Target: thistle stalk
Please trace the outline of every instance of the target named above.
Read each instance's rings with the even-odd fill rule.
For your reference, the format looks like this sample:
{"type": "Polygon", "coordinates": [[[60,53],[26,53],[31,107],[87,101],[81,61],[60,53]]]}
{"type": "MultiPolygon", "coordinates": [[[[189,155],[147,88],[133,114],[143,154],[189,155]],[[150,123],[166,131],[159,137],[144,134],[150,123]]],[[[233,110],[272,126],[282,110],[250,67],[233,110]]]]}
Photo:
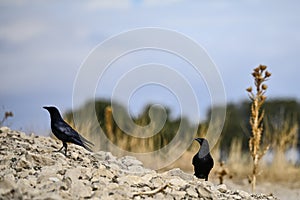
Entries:
{"type": "Polygon", "coordinates": [[[252,190],[254,193],[256,184],[256,180],[258,173],[258,166],[261,159],[265,154],[269,148],[269,145],[265,145],[265,147],[261,149],[261,142],[263,131],[263,126],[264,110],[262,110],[262,106],[266,99],[265,93],[268,87],[264,82],[268,80],[271,75],[267,70],[266,72],[267,66],[261,65],[254,69],[252,75],[254,79],[255,93],[252,91],[252,87],[247,88],[246,90],[248,93],[250,100],[252,101],[251,106],[250,123],[252,130],[252,134],[249,140],[249,148],[253,163],[252,173],[250,177],[251,180],[252,190]]]}

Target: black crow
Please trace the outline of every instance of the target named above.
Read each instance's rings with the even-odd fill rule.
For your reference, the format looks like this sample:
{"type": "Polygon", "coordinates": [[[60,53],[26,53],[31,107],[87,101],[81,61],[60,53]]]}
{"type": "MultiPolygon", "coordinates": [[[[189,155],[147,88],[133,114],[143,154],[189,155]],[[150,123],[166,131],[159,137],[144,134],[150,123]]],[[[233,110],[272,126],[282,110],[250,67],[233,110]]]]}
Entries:
{"type": "Polygon", "coordinates": [[[63,142],[63,146],[56,152],[58,152],[65,148],[65,156],[67,156],[67,143],[73,143],[77,145],[81,146],[90,151],[92,151],[91,148],[94,144],[87,140],[83,137],[69,125],[64,121],[60,114],[58,109],[56,107],[50,106],[49,107],[45,106],[43,108],[47,110],[50,114],[51,122],[51,128],[53,133],[57,138],[63,142]]]}
{"type": "Polygon", "coordinates": [[[214,163],[212,156],[210,155],[210,151],[208,142],[206,139],[202,138],[197,138],[194,140],[198,141],[201,146],[198,152],[193,158],[192,163],[194,167],[194,175],[198,178],[205,179],[206,182],[208,180],[208,176],[210,172],[213,167],[214,163]]]}

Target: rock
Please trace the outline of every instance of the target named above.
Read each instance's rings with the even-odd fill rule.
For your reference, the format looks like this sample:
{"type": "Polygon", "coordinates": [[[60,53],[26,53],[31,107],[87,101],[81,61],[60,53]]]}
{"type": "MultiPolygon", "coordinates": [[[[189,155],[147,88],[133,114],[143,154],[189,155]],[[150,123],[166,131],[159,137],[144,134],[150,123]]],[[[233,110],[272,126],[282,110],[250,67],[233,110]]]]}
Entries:
{"type": "Polygon", "coordinates": [[[17,186],[15,182],[14,177],[12,174],[8,174],[6,175],[0,179],[0,196],[4,195],[8,193],[16,188],[17,188],[17,186]]]}
{"type": "Polygon", "coordinates": [[[103,166],[98,169],[94,170],[91,176],[91,180],[94,181],[100,180],[98,179],[102,177],[106,178],[111,179],[116,175],[113,172],[107,169],[102,165],[103,166]]]}
{"type": "Polygon", "coordinates": [[[188,187],[186,190],[187,194],[191,197],[194,198],[198,198],[198,194],[195,188],[188,187]]]}
{"type": "Polygon", "coordinates": [[[154,197],[153,199],[165,199],[163,194],[161,193],[157,193],[154,197]]]}
{"type": "Polygon", "coordinates": [[[65,178],[69,178],[72,182],[72,183],[77,181],[81,175],[81,169],[79,168],[72,168],[67,170],[65,175],[64,176],[65,178]]]}
{"type": "Polygon", "coordinates": [[[17,188],[23,193],[25,193],[28,189],[28,188],[32,187],[33,184],[34,186],[34,182],[30,180],[26,179],[19,179],[16,185],[17,185],[17,188]]]}
{"type": "Polygon", "coordinates": [[[238,200],[242,199],[242,197],[236,194],[232,196],[232,198],[238,200]]]}
{"type": "Polygon", "coordinates": [[[131,186],[132,185],[137,185],[143,182],[141,177],[139,176],[132,175],[129,175],[125,176],[118,178],[118,183],[122,185],[123,184],[127,184],[131,186]]]}
{"type": "MultiPolygon", "coordinates": [[[[3,126],[4,127],[0,127],[0,131],[1,135],[3,133],[7,133],[11,130],[7,127],[3,126]]],[[[3,134],[3,136],[4,136],[4,135],[3,134]]]]}
{"type": "Polygon", "coordinates": [[[130,166],[143,166],[143,163],[135,158],[135,157],[130,156],[126,156],[124,157],[123,157],[120,159],[121,163],[129,167],[130,166]]]}
{"type": "Polygon", "coordinates": [[[205,199],[216,199],[218,198],[214,198],[213,192],[212,194],[207,188],[203,187],[196,187],[196,190],[199,195],[199,197],[201,197],[205,199]]]}
{"type": "Polygon", "coordinates": [[[157,188],[161,186],[165,183],[163,179],[162,178],[162,177],[157,176],[152,178],[151,178],[150,182],[152,187],[157,188]]]}
{"type": "MultiPolygon", "coordinates": [[[[109,169],[111,169],[115,171],[121,171],[121,167],[117,164],[113,163],[109,164],[105,164],[105,166],[109,169]]],[[[122,174],[124,173],[123,171],[122,174]]]]}
{"type": "Polygon", "coordinates": [[[94,156],[101,161],[117,161],[116,157],[114,157],[110,152],[106,152],[100,151],[98,152],[94,155],[94,156]]]}
{"type": "Polygon", "coordinates": [[[239,195],[243,198],[241,199],[249,199],[250,198],[250,194],[246,193],[248,192],[242,191],[238,191],[239,195]]]}
{"type": "Polygon", "coordinates": [[[185,173],[181,170],[178,168],[174,168],[176,169],[173,169],[169,171],[168,171],[165,173],[169,176],[176,176],[181,178],[181,179],[189,181],[189,180],[193,180],[193,175],[185,173]]]}
{"type": "Polygon", "coordinates": [[[62,181],[62,185],[61,185],[60,189],[65,190],[69,190],[71,188],[72,182],[71,178],[69,177],[63,177],[62,181]]]}
{"type": "Polygon", "coordinates": [[[30,170],[24,170],[19,173],[18,174],[18,178],[21,179],[26,179],[29,175],[29,174],[33,172],[30,170]]]}
{"type": "Polygon", "coordinates": [[[222,193],[226,193],[227,189],[227,186],[224,184],[220,184],[222,185],[219,185],[215,188],[222,193]]]}
{"type": "Polygon", "coordinates": [[[173,186],[179,188],[182,186],[188,185],[187,184],[187,182],[182,179],[179,178],[179,177],[175,177],[168,180],[168,182],[173,186]]]}
{"type": "Polygon", "coordinates": [[[43,166],[38,174],[37,181],[38,184],[43,183],[49,181],[49,178],[52,177],[57,177],[57,169],[50,167],[45,166],[44,168],[43,166]]]}
{"type": "Polygon", "coordinates": [[[41,166],[51,166],[55,164],[56,163],[55,160],[52,159],[41,155],[39,154],[32,153],[28,152],[25,156],[27,161],[29,161],[31,163],[35,163],[39,165],[39,166],[43,165],[41,166]]]}
{"type": "Polygon", "coordinates": [[[92,199],[202,199],[254,199],[269,200],[277,198],[270,195],[249,194],[243,191],[231,191],[224,185],[215,186],[212,182],[197,179],[193,175],[185,173],[181,170],[177,168],[163,173],[158,173],[150,169],[144,168],[142,162],[131,156],[122,157],[118,159],[109,152],[104,152],[90,153],[81,147],[74,145],[69,145],[69,157],[67,158],[61,153],[52,151],[61,147],[61,142],[48,137],[43,137],[31,135],[27,135],[18,131],[13,131],[8,128],[1,127],[0,142],[0,199],[92,199]]]}
{"type": "Polygon", "coordinates": [[[55,182],[57,182],[61,180],[56,177],[49,177],[49,180],[55,182]]]}
{"type": "Polygon", "coordinates": [[[30,162],[28,161],[27,160],[23,155],[17,162],[16,167],[16,171],[20,172],[24,169],[30,169],[32,166],[30,162]]]}
{"type": "Polygon", "coordinates": [[[43,193],[45,194],[41,194],[40,196],[33,198],[33,200],[38,200],[43,199],[47,200],[45,199],[50,200],[60,200],[61,198],[58,194],[52,193],[43,193]]]}
{"type": "Polygon", "coordinates": [[[140,173],[138,174],[143,174],[148,172],[148,170],[147,170],[141,166],[135,165],[131,166],[130,167],[129,165],[128,170],[124,170],[128,173],[132,173],[136,174],[140,173]]]}
{"type": "Polygon", "coordinates": [[[82,181],[75,181],[77,182],[72,182],[71,189],[70,187],[70,192],[74,198],[75,199],[83,198],[87,198],[91,197],[92,193],[92,189],[91,187],[87,187],[82,181]]]}
{"type": "Polygon", "coordinates": [[[187,192],[183,191],[174,190],[170,192],[171,196],[173,196],[173,198],[178,199],[183,199],[185,197],[186,193],[187,192]]]}

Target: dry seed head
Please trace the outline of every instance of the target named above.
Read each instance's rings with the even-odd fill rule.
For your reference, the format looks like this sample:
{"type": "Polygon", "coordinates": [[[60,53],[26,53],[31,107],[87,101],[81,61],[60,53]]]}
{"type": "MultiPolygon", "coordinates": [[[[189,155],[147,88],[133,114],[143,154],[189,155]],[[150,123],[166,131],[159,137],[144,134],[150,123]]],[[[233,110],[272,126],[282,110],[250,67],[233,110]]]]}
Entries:
{"type": "Polygon", "coordinates": [[[271,76],[271,73],[267,71],[266,70],[265,75],[266,78],[271,76]]]}
{"type": "Polygon", "coordinates": [[[263,71],[268,67],[264,65],[260,65],[259,68],[263,71]]]}
{"type": "Polygon", "coordinates": [[[266,84],[263,84],[262,87],[263,90],[266,90],[268,88],[266,84]]]}
{"type": "Polygon", "coordinates": [[[246,91],[250,93],[252,92],[252,87],[251,86],[247,88],[246,91]]]}
{"type": "Polygon", "coordinates": [[[13,117],[13,113],[11,112],[5,112],[5,118],[12,117],[13,117]]]}
{"type": "Polygon", "coordinates": [[[252,75],[255,79],[259,74],[258,72],[253,72],[252,75]]]}
{"type": "Polygon", "coordinates": [[[258,73],[260,68],[258,67],[254,69],[255,70],[253,71],[258,73]]]}
{"type": "Polygon", "coordinates": [[[264,95],[261,96],[261,101],[265,101],[267,97],[264,95]]]}

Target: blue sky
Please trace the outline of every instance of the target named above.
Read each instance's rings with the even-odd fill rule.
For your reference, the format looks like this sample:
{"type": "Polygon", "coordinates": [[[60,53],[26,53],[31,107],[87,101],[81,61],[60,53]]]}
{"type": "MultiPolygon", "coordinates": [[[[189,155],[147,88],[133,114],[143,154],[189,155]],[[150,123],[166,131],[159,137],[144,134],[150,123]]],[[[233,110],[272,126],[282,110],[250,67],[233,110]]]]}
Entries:
{"type": "MultiPolygon", "coordinates": [[[[244,89],[253,83],[250,74],[253,68],[260,64],[268,65],[272,74],[267,95],[272,98],[281,97],[289,97],[299,99],[300,95],[297,82],[300,62],[299,58],[300,46],[300,17],[299,10],[300,4],[297,0],[279,1],[258,1],[254,0],[236,1],[217,1],[168,0],[164,1],[154,0],[74,1],[70,3],[63,1],[31,1],[5,0],[0,2],[0,105],[5,107],[0,111],[11,110],[16,115],[8,122],[14,128],[24,130],[28,132],[34,131],[43,135],[49,128],[49,116],[41,107],[45,105],[57,105],[63,112],[72,108],[72,96],[74,83],[81,65],[92,50],[100,43],[114,35],[137,28],[148,27],[157,27],[177,31],[189,37],[205,48],[208,54],[217,66],[224,83],[227,100],[236,102],[248,97],[244,89]]],[[[160,88],[149,86],[139,93],[135,93],[129,106],[133,113],[138,111],[147,101],[164,103],[174,108],[175,115],[179,112],[176,100],[160,88]]],[[[205,108],[209,105],[209,94],[203,80],[195,81],[192,72],[183,70],[191,80],[191,85],[196,91],[202,116],[206,114],[205,108]],[[205,91],[200,95],[201,90],[205,91]]],[[[136,63],[145,63],[152,62],[148,55],[156,61],[162,60],[163,64],[167,63],[171,66],[177,64],[186,65],[176,58],[166,54],[148,51],[134,56],[127,60],[140,60],[136,63]]],[[[96,91],[96,97],[109,98],[109,91],[96,91]]],[[[185,104],[190,102],[181,102],[185,104]]]]}

